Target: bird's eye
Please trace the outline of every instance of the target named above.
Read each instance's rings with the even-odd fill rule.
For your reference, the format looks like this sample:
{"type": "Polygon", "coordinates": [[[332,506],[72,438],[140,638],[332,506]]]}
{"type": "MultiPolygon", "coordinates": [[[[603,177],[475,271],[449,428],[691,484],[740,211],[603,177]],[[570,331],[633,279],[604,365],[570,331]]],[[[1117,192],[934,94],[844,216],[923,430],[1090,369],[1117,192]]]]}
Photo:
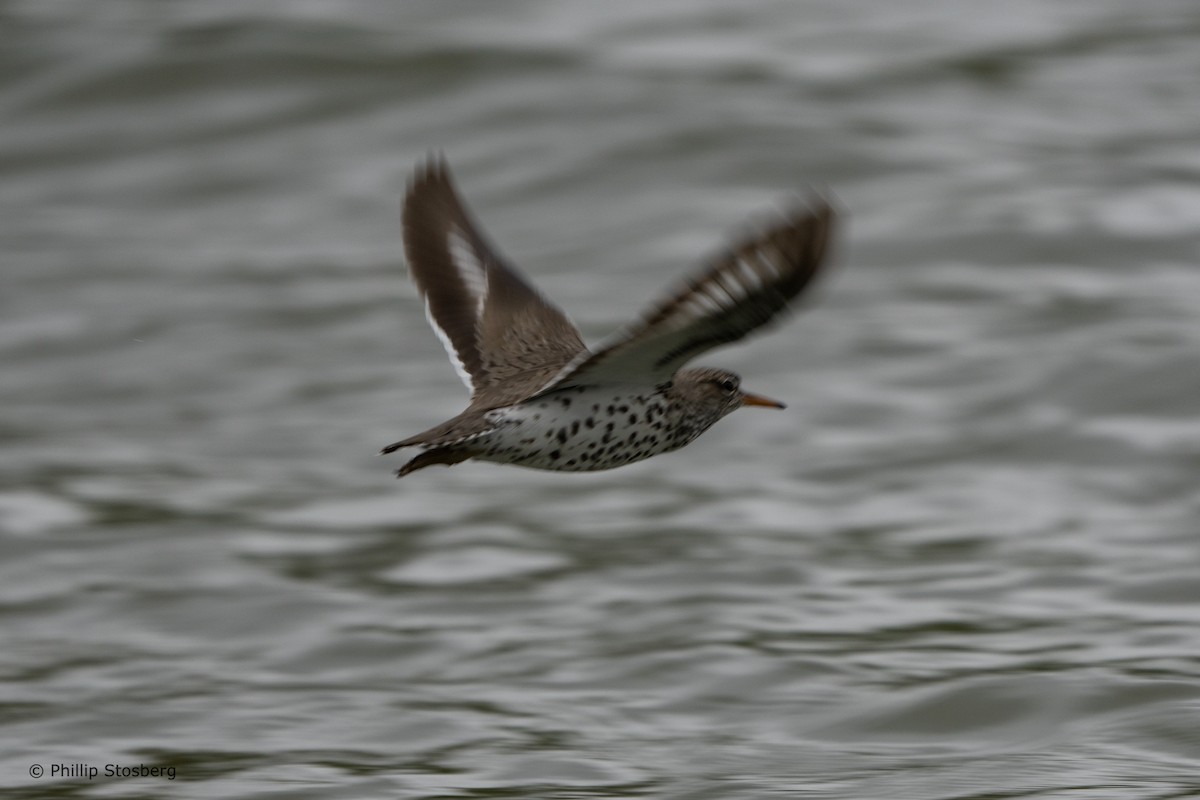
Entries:
{"type": "Polygon", "coordinates": [[[725,378],[720,381],[719,385],[722,390],[729,393],[735,392],[738,388],[738,382],[731,378],[725,378]]]}

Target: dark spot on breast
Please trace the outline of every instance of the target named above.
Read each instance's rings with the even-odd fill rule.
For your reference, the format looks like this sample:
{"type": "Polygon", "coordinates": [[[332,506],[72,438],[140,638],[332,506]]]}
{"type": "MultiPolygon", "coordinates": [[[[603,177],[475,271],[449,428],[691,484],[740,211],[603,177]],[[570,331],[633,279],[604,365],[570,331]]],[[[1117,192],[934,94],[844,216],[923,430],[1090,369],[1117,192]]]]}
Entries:
{"type": "Polygon", "coordinates": [[[566,428],[559,428],[556,434],[556,437],[560,443],[566,443],[568,436],[566,428]]]}
{"type": "Polygon", "coordinates": [[[578,432],[581,424],[579,420],[572,421],[570,432],[572,436],[576,435],[578,432]]]}
{"type": "Polygon", "coordinates": [[[618,411],[623,414],[627,413],[629,410],[629,406],[624,404],[617,406],[618,411]]]}
{"type": "Polygon", "coordinates": [[[629,425],[637,425],[637,415],[631,413],[629,416],[629,425]]]}
{"type": "Polygon", "coordinates": [[[569,459],[565,464],[565,466],[570,467],[575,466],[577,462],[576,459],[569,459]]]}
{"type": "Polygon", "coordinates": [[[561,456],[561,451],[557,450],[552,450],[548,455],[549,460],[558,460],[561,456]]]}
{"type": "Polygon", "coordinates": [[[608,416],[615,416],[616,410],[615,412],[615,407],[613,404],[609,404],[606,409],[608,416]]]}
{"type": "Polygon", "coordinates": [[[595,419],[589,416],[584,422],[585,426],[589,429],[593,429],[595,426],[595,419]]]}
{"type": "Polygon", "coordinates": [[[572,400],[569,396],[561,398],[561,402],[564,408],[569,408],[571,404],[572,400]]]}

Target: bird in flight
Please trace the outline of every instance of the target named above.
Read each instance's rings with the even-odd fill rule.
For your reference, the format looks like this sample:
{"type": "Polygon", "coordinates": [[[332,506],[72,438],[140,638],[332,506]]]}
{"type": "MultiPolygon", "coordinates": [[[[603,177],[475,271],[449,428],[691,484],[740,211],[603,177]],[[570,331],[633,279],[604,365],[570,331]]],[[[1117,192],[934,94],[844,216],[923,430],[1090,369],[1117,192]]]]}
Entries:
{"type": "Polygon", "coordinates": [[[383,447],[381,455],[412,446],[422,451],[397,471],[398,478],[431,465],[452,465],[471,459],[556,471],[594,471],[618,467],[685,446],[727,414],[743,406],[784,407],[782,403],[742,390],[737,374],[717,368],[682,368],[705,351],[739,340],[772,320],[810,284],[825,260],[836,215],[827,200],[817,196],[734,245],[593,350],[586,346],[577,327],[493,246],[460,199],[444,157],[431,157],[418,167],[409,184],[402,215],[404,248],[412,277],[425,304],[426,316],[472,396],[464,412],[423,432],[383,447]]]}

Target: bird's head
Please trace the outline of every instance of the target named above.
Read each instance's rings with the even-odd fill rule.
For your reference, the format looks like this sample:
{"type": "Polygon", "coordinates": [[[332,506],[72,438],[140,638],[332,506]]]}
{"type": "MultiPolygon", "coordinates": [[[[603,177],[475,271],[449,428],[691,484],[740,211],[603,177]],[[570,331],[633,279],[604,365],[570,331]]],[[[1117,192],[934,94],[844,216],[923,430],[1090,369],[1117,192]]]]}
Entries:
{"type": "Polygon", "coordinates": [[[676,374],[673,382],[675,390],[705,412],[713,416],[714,421],[743,406],[757,406],[781,409],[787,407],[783,403],[758,395],[742,391],[740,377],[733,372],[715,368],[695,368],[682,370],[676,374]]]}

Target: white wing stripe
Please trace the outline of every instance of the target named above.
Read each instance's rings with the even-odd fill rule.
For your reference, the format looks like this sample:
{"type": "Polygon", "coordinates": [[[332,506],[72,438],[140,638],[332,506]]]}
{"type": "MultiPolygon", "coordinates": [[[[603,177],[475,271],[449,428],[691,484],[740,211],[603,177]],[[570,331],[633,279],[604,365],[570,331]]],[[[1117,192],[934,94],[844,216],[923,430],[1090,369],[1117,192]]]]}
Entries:
{"type": "Polygon", "coordinates": [[[763,279],[760,275],[751,265],[745,257],[736,259],[736,264],[744,284],[750,292],[761,288],[763,283],[763,279]]]}
{"type": "Polygon", "coordinates": [[[709,285],[721,290],[731,303],[736,304],[747,295],[745,287],[736,280],[730,274],[716,274],[709,285]]]}
{"type": "Polygon", "coordinates": [[[695,298],[703,313],[718,313],[723,310],[724,304],[712,296],[706,287],[695,294],[695,298]]]}
{"type": "Polygon", "coordinates": [[[771,282],[779,274],[777,269],[768,261],[763,258],[763,254],[758,249],[749,254],[747,260],[751,267],[757,274],[760,287],[771,282]]]}
{"type": "Polygon", "coordinates": [[[425,304],[425,315],[430,326],[442,343],[455,370],[466,387],[473,393],[475,389],[472,378],[447,334],[437,322],[431,311],[427,298],[425,304]]]}
{"type": "Polygon", "coordinates": [[[460,232],[453,230],[448,233],[447,248],[452,262],[469,294],[476,300],[476,317],[482,316],[487,293],[487,281],[486,272],[468,241],[460,232]]]}

